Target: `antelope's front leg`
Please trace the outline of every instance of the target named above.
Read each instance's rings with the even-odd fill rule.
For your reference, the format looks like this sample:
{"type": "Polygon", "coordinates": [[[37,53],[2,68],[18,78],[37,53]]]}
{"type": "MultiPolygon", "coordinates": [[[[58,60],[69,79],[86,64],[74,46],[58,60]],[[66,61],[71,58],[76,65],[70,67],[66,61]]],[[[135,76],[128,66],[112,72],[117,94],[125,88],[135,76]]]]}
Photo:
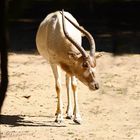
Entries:
{"type": "Polygon", "coordinates": [[[68,101],[67,110],[66,111],[67,115],[66,119],[71,119],[73,115],[73,110],[72,112],[73,108],[72,110],[71,97],[70,91],[71,83],[71,79],[70,75],[66,74],[66,81],[67,93],[67,97],[68,101]]]}
{"type": "Polygon", "coordinates": [[[72,82],[72,88],[74,96],[74,112],[73,110],[74,118],[74,122],[80,124],[81,124],[82,118],[81,120],[81,115],[80,115],[78,103],[77,90],[77,80],[75,76],[72,76],[72,80],[71,78],[72,82]]]}
{"type": "Polygon", "coordinates": [[[55,79],[55,83],[57,95],[58,102],[57,103],[56,117],[55,122],[61,123],[63,120],[63,105],[62,101],[61,88],[61,72],[60,74],[61,70],[59,66],[55,64],[51,64],[52,69],[54,74],[55,79]]]}

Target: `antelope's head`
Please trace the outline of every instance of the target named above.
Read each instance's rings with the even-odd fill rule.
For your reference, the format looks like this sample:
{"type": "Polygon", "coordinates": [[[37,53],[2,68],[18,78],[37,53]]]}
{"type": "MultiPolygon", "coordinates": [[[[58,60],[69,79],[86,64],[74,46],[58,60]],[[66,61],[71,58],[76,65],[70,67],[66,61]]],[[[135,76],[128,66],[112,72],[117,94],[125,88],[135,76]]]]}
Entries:
{"type": "Polygon", "coordinates": [[[90,90],[95,90],[99,89],[99,85],[97,81],[96,82],[95,73],[96,65],[95,48],[95,43],[93,38],[91,34],[83,28],[77,25],[64,15],[63,9],[62,12],[59,12],[62,14],[62,18],[63,30],[66,37],[75,47],[79,50],[80,54],[76,54],[75,52],[70,53],[69,55],[75,60],[75,64],[73,70],[74,75],[83,83],[87,86],[88,86],[90,90]],[[65,23],[65,19],[66,19],[76,28],[83,34],[88,38],[90,45],[90,53],[88,54],[80,44],[78,44],[75,40],[70,37],[66,29],[65,23]]]}

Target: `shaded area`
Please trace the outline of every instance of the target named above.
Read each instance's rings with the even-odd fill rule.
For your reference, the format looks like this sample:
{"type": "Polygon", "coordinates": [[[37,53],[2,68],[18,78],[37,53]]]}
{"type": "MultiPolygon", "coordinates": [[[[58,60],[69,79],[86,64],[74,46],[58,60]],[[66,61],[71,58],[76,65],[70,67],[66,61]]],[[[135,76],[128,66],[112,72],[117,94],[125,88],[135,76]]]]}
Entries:
{"type": "MultiPolygon", "coordinates": [[[[62,125],[60,125],[56,123],[53,122],[55,121],[49,121],[40,123],[42,122],[38,121],[40,122],[35,121],[31,121],[26,119],[27,116],[17,115],[0,115],[0,124],[9,125],[11,127],[24,126],[39,127],[65,127],[67,126],[60,124],[62,125]]],[[[35,117],[35,118],[36,121],[38,117],[35,117]]],[[[29,118],[34,118],[34,117],[29,116],[31,117],[29,118]]]]}
{"type": "MultiPolygon", "coordinates": [[[[0,115],[0,123],[3,124],[9,125],[12,126],[17,126],[22,125],[19,123],[24,122],[24,118],[22,116],[14,115],[0,115]]],[[[30,123],[32,122],[27,122],[30,123]]]]}
{"type": "MultiPolygon", "coordinates": [[[[94,38],[96,43],[96,50],[98,51],[102,51],[118,53],[135,53],[139,54],[140,52],[140,40],[139,42],[140,35],[140,31],[126,30],[122,31],[124,30],[119,31],[119,30],[111,32],[109,28],[107,31],[103,31],[103,29],[101,33],[100,29],[93,29],[93,30],[89,27],[88,26],[88,31],[90,31],[94,38]]],[[[17,23],[13,23],[11,26],[10,32],[11,38],[11,46],[10,50],[20,52],[18,51],[31,52],[35,52],[36,50],[35,38],[37,29],[39,24],[39,22],[33,22],[27,23],[23,22],[19,22],[17,23]]],[[[86,48],[84,49],[89,49],[88,42],[84,37],[83,40],[83,46],[86,48]]],[[[94,27],[97,28],[96,24],[94,27]]],[[[103,27],[106,28],[108,27],[103,27]]]]}
{"type": "Polygon", "coordinates": [[[1,112],[1,108],[3,104],[4,100],[8,85],[8,68],[7,70],[8,61],[7,52],[9,44],[9,38],[7,28],[7,1],[5,0],[1,0],[0,3],[0,8],[1,10],[0,15],[1,19],[0,34],[0,69],[1,67],[0,72],[0,77],[1,75],[0,80],[0,114],[1,112]]]}
{"type": "MultiPolygon", "coordinates": [[[[63,8],[68,11],[72,13],[73,16],[77,19],[81,26],[85,27],[93,36],[95,38],[97,51],[102,51],[118,53],[140,53],[140,43],[139,39],[140,35],[140,17],[139,19],[140,11],[140,1],[106,1],[99,1],[101,2],[95,0],[91,1],[90,0],[86,1],[85,0],[79,1],[80,0],[70,2],[65,0],[65,1],[61,0],[57,1],[53,0],[48,1],[48,0],[32,0],[26,4],[19,16],[14,17],[11,13],[10,27],[11,47],[11,51],[36,51],[35,38],[36,32],[39,25],[46,15],[53,11],[60,10],[63,8]]],[[[87,40],[83,39],[83,43],[86,49],[90,48],[89,47],[87,41],[87,40]]],[[[14,7],[11,1],[11,9],[14,7]]]]}

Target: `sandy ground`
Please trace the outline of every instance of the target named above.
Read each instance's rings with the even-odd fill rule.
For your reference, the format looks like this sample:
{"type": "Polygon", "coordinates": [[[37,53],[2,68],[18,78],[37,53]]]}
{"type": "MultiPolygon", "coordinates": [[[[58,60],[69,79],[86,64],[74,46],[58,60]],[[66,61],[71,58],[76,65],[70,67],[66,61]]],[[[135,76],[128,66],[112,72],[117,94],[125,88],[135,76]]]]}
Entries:
{"type": "MultiPolygon", "coordinates": [[[[132,55],[114,56],[109,53],[105,53],[98,61],[97,68],[97,75],[100,82],[100,90],[92,92],[84,85],[80,81],[78,87],[79,105],[83,121],[81,125],[77,125],[71,120],[64,119],[64,121],[61,125],[54,122],[55,118],[56,104],[56,94],[54,86],[54,79],[49,65],[40,55],[22,54],[9,54],[9,74],[10,82],[4,105],[2,109],[0,129],[0,136],[1,140],[74,140],[140,140],[140,73],[140,55],[132,55]]],[[[64,112],[65,112],[67,103],[66,96],[65,79],[63,74],[62,78],[63,88],[63,92],[64,112]]]]}

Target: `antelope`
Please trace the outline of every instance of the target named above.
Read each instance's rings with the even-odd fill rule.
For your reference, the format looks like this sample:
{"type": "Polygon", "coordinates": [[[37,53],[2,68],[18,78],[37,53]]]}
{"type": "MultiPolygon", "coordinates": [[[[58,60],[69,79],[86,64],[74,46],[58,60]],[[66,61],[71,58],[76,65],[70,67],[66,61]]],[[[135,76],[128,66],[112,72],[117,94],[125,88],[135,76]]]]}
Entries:
{"type": "Polygon", "coordinates": [[[61,75],[61,70],[64,70],[66,73],[66,83],[68,103],[66,112],[67,114],[67,119],[72,119],[73,117],[73,121],[78,124],[81,124],[81,117],[78,105],[77,88],[77,80],[79,80],[87,86],[91,90],[95,90],[99,89],[99,85],[95,78],[96,59],[95,52],[95,43],[93,38],[91,34],[78,24],[77,20],[68,12],[64,12],[64,10],[60,11],[57,11],[53,13],[51,13],[40,23],[36,36],[36,42],[37,48],[40,54],[49,62],[53,72],[55,80],[55,84],[57,96],[58,101],[57,102],[56,117],[55,122],[60,123],[63,121],[63,107],[62,98],[61,75]],[[87,38],[90,44],[90,53],[88,54],[82,46],[82,36],[88,37],[87,38]],[[70,90],[71,86],[72,88],[74,100],[74,109],[72,109],[70,90]]]}

